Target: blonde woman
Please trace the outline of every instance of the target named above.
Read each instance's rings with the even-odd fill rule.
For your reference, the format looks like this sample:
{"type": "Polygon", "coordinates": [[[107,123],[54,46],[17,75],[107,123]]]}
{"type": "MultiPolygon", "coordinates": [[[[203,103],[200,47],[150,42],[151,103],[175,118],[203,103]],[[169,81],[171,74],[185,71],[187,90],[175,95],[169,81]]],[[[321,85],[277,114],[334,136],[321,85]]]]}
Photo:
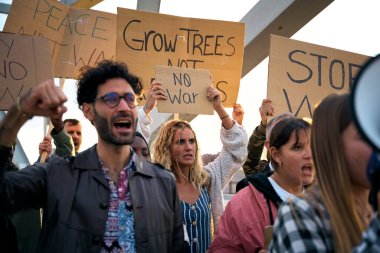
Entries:
{"type": "Polygon", "coordinates": [[[311,146],[318,184],[313,186],[304,197],[294,198],[279,209],[274,231],[274,236],[269,248],[269,252],[334,252],[338,253],[357,252],[380,252],[380,225],[379,216],[374,214],[368,201],[370,184],[366,176],[367,163],[372,151],[370,147],[361,137],[353,123],[349,103],[349,94],[343,95],[331,95],[323,100],[314,113],[311,134],[311,146]],[[361,239],[365,231],[365,239],[361,239]]]}
{"type": "Polygon", "coordinates": [[[217,228],[218,220],[223,211],[223,195],[222,191],[233,175],[242,165],[247,155],[247,144],[248,138],[244,129],[230,118],[223,107],[221,102],[220,93],[215,89],[209,86],[207,95],[208,99],[212,102],[214,109],[221,119],[222,126],[220,135],[223,146],[222,150],[217,158],[205,166],[203,166],[199,150],[198,142],[195,134],[188,122],[179,120],[173,120],[166,123],[160,130],[152,147],[153,161],[161,164],[172,171],[175,176],[183,214],[184,222],[189,239],[190,252],[195,253],[205,253],[211,242],[212,232],[211,224],[213,223],[213,229],[217,228]]]}

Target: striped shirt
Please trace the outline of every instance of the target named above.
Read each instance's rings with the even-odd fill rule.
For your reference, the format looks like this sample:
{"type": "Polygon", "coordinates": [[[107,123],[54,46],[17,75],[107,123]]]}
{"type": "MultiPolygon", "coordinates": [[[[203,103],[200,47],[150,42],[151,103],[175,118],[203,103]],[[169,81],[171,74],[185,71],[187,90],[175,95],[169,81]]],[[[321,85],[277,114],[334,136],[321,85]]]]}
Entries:
{"type": "Polygon", "coordinates": [[[206,187],[202,187],[201,192],[196,202],[192,205],[186,202],[181,201],[181,206],[182,210],[187,233],[188,233],[190,244],[190,253],[205,253],[210,245],[211,243],[211,229],[210,231],[211,223],[211,203],[209,194],[206,187]]]}

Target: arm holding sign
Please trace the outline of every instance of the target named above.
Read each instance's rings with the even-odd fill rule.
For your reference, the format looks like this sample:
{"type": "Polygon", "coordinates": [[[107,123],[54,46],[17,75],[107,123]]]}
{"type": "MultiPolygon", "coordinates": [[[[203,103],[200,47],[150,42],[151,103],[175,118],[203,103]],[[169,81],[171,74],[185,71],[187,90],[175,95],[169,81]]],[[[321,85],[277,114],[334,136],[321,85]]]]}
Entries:
{"type": "Polygon", "coordinates": [[[244,112],[245,113],[243,108],[242,108],[241,104],[237,103],[234,103],[233,108],[232,116],[235,121],[239,124],[242,125],[243,120],[244,116],[244,112]]]}
{"type": "MultiPolygon", "coordinates": [[[[236,103],[233,106],[232,118],[240,125],[242,125],[242,123],[244,116],[244,110],[240,104],[236,103]]],[[[202,160],[204,165],[206,165],[216,159],[219,154],[220,153],[213,154],[205,153],[207,154],[202,154],[202,160]]]]}
{"type": "Polygon", "coordinates": [[[209,86],[207,94],[208,101],[212,101],[214,109],[218,114],[222,121],[222,126],[220,135],[223,148],[216,159],[205,166],[204,167],[210,176],[210,193],[212,212],[214,223],[214,231],[217,231],[218,220],[222,213],[224,208],[222,191],[228,183],[236,171],[241,167],[245,160],[247,155],[247,147],[248,137],[246,132],[241,125],[235,123],[228,115],[222,105],[219,91],[209,86]]]}
{"type": "Polygon", "coordinates": [[[208,100],[212,102],[213,106],[214,109],[219,116],[222,121],[222,123],[223,127],[227,130],[231,129],[234,125],[235,124],[233,120],[230,118],[228,114],[224,108],[222,104],[221,97],[219,91],[211,86],[209,88],[208,86],[207,96],[208,100]]]}
{"type": "Polygon", "coordinates": [[[248,150],[248,156],[246,161],[243,166],[243,169],[246,176],[250,174],[255,174],[259,172],[260,168],[258,168],[266,139],[266,130],[268,121],[268,117],[274,115],[274,108],[271,99],[263,99],[261,105],[259,109],[261,120],[260,124],[255,128],[252,134],[249,139],[247,150],[248,150]]]}
{"type": "Polygon", "coordinates": [[[64,126],[62,119],[63,114],[59,114],[52,117],[50,117],[51,122],[54,128],[51,130],[50,134],[54,141],[54,143],[56,147],[55,154],[62,157],[71,156],[75,156],[76,151],[72,141],[71,137],[67,132],[64,126]]]}
{"type": "Polygon", "coordinates": [[[47,153],[47,157],[51,155],[52,149],[51,138],[47,136],[44,136],[43,140],[39,145],[39,152],[40,158],[45,151],[47,153]]]}
{"type": "Polygon", "coordinates": [[[161,99],[162,100],[167,100],[167,95],[162,86],[162,83],[157,81],[153,81],[150,86],[150,88],[148,92],[148,96],[146,102],[144,106],[138,110],[138,117],[139,121],[138,122],[137,131],[141,133],[148,142],[149,142],[150,137],[151,135],[151,131],[149,126],[152,122],[152,117],[151,119],[150,113],[157,104],[157,100],[161,99]]]}
{"type": "Polygon", "coordinates": [[[74,145],[70,135],[67,132],[64,126],[62,119],[63,114],[59,114],[49,118],[53,127],[54,128],[50,131],[50,135],[44,137],[43,141],[39,145],[39,152],[40,156],[37,161],[43,163],[48,159],[52,152],[51,139],[53,139],[55,144],[56,148],[54,152],[57,155],[61,157],[74,156],[76,154],[74,145]]]}
{"type": "Polygon", "coordinates": [[[143,108],[146,115],[149,115],[150,111],[157,105],[157,100],[161,99],[163,100],[167,100],[167,98],[166,91],[165,93],[163,86],[162,88],[162,83],[157,81],[153,81],[150,86],[150,89],[149,89],[147,101],[143,108]]]}

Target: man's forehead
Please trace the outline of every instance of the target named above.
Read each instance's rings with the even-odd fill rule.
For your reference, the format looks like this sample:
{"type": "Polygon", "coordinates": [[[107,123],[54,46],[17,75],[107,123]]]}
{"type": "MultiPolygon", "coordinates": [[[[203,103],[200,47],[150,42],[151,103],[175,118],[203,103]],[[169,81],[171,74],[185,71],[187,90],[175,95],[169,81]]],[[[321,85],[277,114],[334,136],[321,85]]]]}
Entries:
{"type": "Polygon", "coordinates": [[[134,93],[132,85],[124,79],[122,78],[110,78],[112,79],[108,79],[101,85],[99,85],[98,90],[99,95],[101,93],[118,92],[124,90],[127,92],[134,93]]]}
{"type": "Polygon", "coordinates": [[[80,123],[76,124],[74,124],[71,122],[66,122],[64,126],[66,127],[64,128],[77,129],[81,130],[81,128],[82,128],[80,123]]]}

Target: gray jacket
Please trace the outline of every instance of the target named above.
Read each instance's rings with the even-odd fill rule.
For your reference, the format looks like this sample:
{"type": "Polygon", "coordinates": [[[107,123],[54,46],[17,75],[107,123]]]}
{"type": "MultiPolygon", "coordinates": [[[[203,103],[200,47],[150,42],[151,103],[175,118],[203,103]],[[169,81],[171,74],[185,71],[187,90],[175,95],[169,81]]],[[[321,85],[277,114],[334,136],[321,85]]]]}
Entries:
{"type": "MultiPolygon", "coordinates": [[[[100,166],[95,146],[69,159],[64,159],[55,155],[51,156],[48,162],[43,165],[37,163],[33,166],[29,166],[17,172],[5,172],[6,162],[0,160],[0,214],[10,214],[17,210],[30,207],[43,208],[43,224],[37,252],[100,252],[102,239],[105,229],[110,198],[110,189],[100,166]]],[[[183,248],[183,229],[178,196],[174,176],[160,166],[143,161],[136,156],[136,171],[129,174],[129,181],[133,205],[135,221],[135,236],[137,252],[181,252],[183,248]]]]}

